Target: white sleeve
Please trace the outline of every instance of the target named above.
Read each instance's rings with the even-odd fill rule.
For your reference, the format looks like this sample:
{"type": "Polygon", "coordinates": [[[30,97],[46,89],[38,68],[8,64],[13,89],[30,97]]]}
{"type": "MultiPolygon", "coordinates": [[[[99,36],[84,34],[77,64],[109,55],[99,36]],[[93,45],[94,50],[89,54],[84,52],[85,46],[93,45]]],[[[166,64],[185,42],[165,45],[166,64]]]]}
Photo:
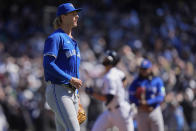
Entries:
{"type": "Polygon", "coordinates": [[[116,85],[114,80],[110,79],[105,79],[104,81],[104,85],[103,94],[107,94],[116,95],[117,86],[116,88],[117,85],[116,85]]]}
{"type": "Polygon", "coordinates": [[[121,79],[122,80],[125,76],[124,72],[123,72],[119,70],[119,75],[121,79]]]}

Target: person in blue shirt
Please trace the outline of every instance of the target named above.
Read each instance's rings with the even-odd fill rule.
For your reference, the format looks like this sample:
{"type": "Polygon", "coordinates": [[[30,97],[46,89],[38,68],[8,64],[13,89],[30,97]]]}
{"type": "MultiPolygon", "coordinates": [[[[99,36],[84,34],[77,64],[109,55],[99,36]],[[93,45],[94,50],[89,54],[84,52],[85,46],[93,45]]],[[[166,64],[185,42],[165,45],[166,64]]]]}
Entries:
{"type": "Polygon", "coordinates": [[[80,131],[80,126],[77,118],[77,114],[79,105],[78,106],[79,101],[78,90],[82,85],[82,81],[80,79],[79,74],[80,56],[80,52],[78,47],[78,43],[74,39],[72,35],[72,28],[77,27],[78,17],[79,19],[78,12],[82,9],[75,9],[72,3],[66,3],[60,5],[57,9],[56,18],[54,21],[54,26],[56,30],[50,35],[48,37],[45,42],[43,54],[43,63],[44,73],[45,79],[47,83],[46,94],[45,92],[47,102],[50,107],[55,114],[55,119],[57,131],[80,131]]]}
{"type": "Polygon", "coordinates": [[[165,94],[165,90],[163,82],[161,78],[153,75],[152,70],[152,64],[149,60],[145,59],[141,62],[141,64],[139,68],[139,72],[138,76],[134,79],[129,88],[129,99],[131,103],[135,103],[136,107],[137,105],[138,112],[136,116],[136,119],[138,127],[138,131],[148,131],[164,131],[164,127],[163,118],[161,110],[160,105],[163,102],[165,94]]]}

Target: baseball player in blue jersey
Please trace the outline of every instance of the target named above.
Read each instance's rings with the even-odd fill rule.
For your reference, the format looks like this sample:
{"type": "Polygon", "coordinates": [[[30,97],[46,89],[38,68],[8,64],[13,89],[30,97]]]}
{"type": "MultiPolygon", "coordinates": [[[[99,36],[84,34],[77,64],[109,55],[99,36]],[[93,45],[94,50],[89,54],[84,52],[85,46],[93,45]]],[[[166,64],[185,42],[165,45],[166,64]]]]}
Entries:
{"type": "Polygon", "coordinates": [[[163,82],[161,78],[153,76],[152,71],[152,64],[149,60],[145,59],[141,63],[139,71],[139,75],[131,84],[129,88],[129,101],[135,103],[138,108],[138,113],[136,116],[136,120],[138,124],[138,131],[164,131],[164,127],[162,114],[160,106],[160,104],[164,99],[165,94],[165,90],[163,82]]]}
{"type": "Polygon", "coordinates": [[[62,4],[58,7],[55,22],[54,20],[54,25],[56,29],[45,41],[44,52],[43,51],[44,56],[43,61],[44,73],[45,79],[47,83],[46,94],[45,92],[47,102],[55,114],[55,119],[57,131],[80,131],[79,123],[77,118],[78,104],[78,89],[82,86],[82,82],[79,77],[80,53],[77,42],[73,39],[72,34],[72,28],[76,27],[79,16],[78,16],[77,12],[82,9],[75,9],[71,3],[65,3],[67,4],[62,4]]]}

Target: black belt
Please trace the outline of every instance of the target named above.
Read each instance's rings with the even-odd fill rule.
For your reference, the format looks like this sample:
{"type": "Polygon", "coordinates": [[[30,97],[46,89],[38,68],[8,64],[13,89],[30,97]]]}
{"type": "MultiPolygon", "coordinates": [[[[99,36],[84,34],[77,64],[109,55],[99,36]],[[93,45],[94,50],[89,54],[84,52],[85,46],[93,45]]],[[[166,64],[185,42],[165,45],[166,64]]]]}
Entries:
{"type": "Polygon", "coordinates": [[[52,81],[47,81],[48,84],[53,84],[66,87],[66,88],[70,88],[71,89],[75,92],[76,88],[72,85],[70,83],[68,84],[57,84],[50,82],[52,81]]]}
{"type": "Polygon", "coordinates": [[[120,105],[117,105],[113,108],[108,108],[109,111],[112,111],[112,109],[116,109],[120,107],[120,105]]]}
{"type": "Polygon", "coordinates": [[[75,92],[76,89],[73,85],[69,84],[63,84],[61,85],[71,89],[75,92]]]}

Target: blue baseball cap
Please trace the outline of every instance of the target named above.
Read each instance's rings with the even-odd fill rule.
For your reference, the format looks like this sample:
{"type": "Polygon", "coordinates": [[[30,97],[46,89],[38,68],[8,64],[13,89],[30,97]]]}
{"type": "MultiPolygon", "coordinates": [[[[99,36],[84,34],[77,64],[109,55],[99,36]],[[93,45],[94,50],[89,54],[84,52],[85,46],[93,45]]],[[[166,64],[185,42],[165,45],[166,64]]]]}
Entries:
{"type": "Polygon", "coordinates": [[[152,66],[152,64],[149,60],[145,59],[141,62],[140,68],[147,69],[151,68],[152,66]]]}
{"type": "Polygon", "coordinates": [[[80,8],[76,9],[73,5],[72,3],[67,3],[63,4],[62,3],[59,7],[58,5],[57,14],[56,12],[57,17],[63,14],[65,14],[75,11],[79,11],[83,10],[80,8]]]}

